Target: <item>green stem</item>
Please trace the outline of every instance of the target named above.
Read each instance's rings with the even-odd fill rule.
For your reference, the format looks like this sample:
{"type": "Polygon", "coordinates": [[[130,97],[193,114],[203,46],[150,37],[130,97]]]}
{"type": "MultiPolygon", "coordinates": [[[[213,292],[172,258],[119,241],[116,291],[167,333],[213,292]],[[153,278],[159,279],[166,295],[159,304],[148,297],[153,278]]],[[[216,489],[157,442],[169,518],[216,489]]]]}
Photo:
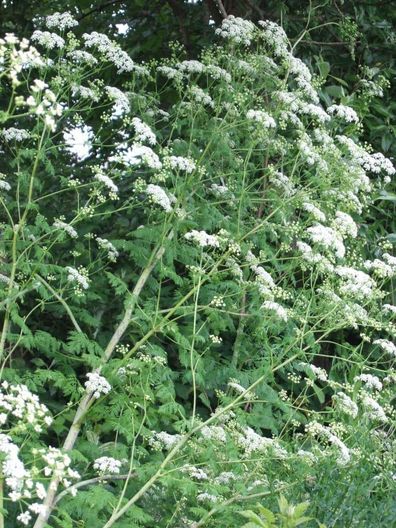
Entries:
{"type": "Polygon", "coordinates": [[[3,476],[0,476],[0,528],[4,528],[4,514],[3,503],[4,485],[4,481],[3,476]]]}

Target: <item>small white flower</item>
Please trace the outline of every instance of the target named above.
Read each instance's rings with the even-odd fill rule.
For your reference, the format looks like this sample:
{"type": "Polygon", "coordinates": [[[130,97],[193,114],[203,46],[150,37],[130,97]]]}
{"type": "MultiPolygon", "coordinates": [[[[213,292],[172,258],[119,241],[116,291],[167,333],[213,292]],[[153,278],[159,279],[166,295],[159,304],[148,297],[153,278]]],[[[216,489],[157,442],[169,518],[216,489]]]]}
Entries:
{"type": "Polygon", "coordinates": [[[314,218],[316,220],[320,222],[325,222],[326,220],[326,215],[317,207],[315,205],[308,202],[304,202],[301,207],[306,211],[310,213],[314,218]]]}
{"type": "Polygon", "coordinates": [[[31,513],[29,511],[25,511],[17,516],[17,520],[21,523],[26,526],[28,526],[29,522],[31,521],[32,517],[31,513]]]}
{"type": "Polygon", "coordinates": [[[78,161],[82,161],[90,156],[92,148],[92,140],[94,136],[93,131],[91,127],[86,125],[79,125],[74,128],[64,131],[63,136],[65,143],[65,148],[68,152],[76,157],[78,161]]]}
{"type": "Polygon", "coordinates": [[[117,194],[119,190],[117,185],[115,184],[114,183],[110,177],[100,172],[97,172],[94,177],[96,180],[104,184],[104,186],[108,188],[109,189],[111,193],[117,194]]]}
{"type": "Polygon", "coordinates": [[[100,248],[106,250],[110,261],[115,262],[120,254],[118,252],[112,243],[108,240],[100,237],[96,237],[96,241],[99,247],[100,248]]]}
{"type": "Polygon", "coordinates": [[[337,257],[342,258],[345,254],[345,247],[340,236],[334,229],[318,224],[307,229],[307,233],[308,233],[312,242],[334,251],[337,257]]]}
{"type": "Polygon", "coordinates": [[[338,409],[346,414],[356,418],[358,411],[358,407],[356,403],[348,396],[343,392],[339,391],[337,394],[333,395],[333,398],[336,403],[338,409]]]}
{"type": "Polygon", "coordinates": [[[62,49],[65,44],[65,40],[61,37],[55,33],[51,33],[46,31],[35,30],[31,37],[32,41],[37,43],[50,50],[57,48],[62,49]]]}
{"type": "Polygon", "coordinates": [[[102,376],[95,372],[92,372],[87,374],[88,381],[85,382],[85,386],[88,393],[93,393],[93,397],[97,399],[103,394],[105,395],[109,393],[111,389],[111,386],[106,379],[102,376]]]}
{"type": "Polygon", "coordinates": [[[246,115],[247,119],[249,120],[256,121],[261,124],[265,128],[274,128],[276,127],[276,123],[273,117],[271,116],[266,112],[259,110],[249,110],[246,115]]]}
{"type": "Polygon", "coordinates": [[[74,27],[78,25],[78,20],[74,19],[70,12],[56,12],[51,15],[45,17],[45,25],[50,29],[56,28],[62,31],[66,29],[74,27]]]}
{"type": "Polygon", "coordinates": [[[156,145],[156,136],[149,126],[138,118],[136,117],[132,119],[132,123],[135,129],[136,136],[135,138],[137,142],[142,142],[142,143],[146,142],[151,145],[156,145]]]}
{"type": "Polygon", "coordinates": [[[11,127],[7,129],[4,129],[1,133],[5,141],[12,141],[21,142],[29,138],[31,134],[27,131],[28,130],[11,127]]]}
{"type": "Polygon", "coordinates": [[[372,342],[377,345],[388,354],[391,356],[396,357],[396,345],[392,342],[385,339],[377,339],[372,342]]]}
{"type": "Polygon", "coordinates": [[[85,273],[81,273],[84,271],[81,267],[79,270],[69,266],[65,268],[68,271],[68,275],[67,280],[70,282],[74,282],[80,287],[83,289],[88,289],[89,285],[89,281],[85,273]]]}
{"type": "Polygon", "coordinates": [[[100,474],[119,474],[122,463],[121,461],[111,457],[104,456],[95,460],[93,467],[100,474]]]}
{"type": "Polygon", "coordinates": [[[188,158],[177,156],[170,156],[164,159],[164,164],[172,169],[184,171],[188,174],[190,174],[196,169],[196,165],[194,161],[188,158]]]}
{"type": "Polygon", "coordinates": [[[343,105],[331,105],[331,106],[327,108],[327,112],[331,115],[334,115],[340,118],[345,120],[348,124],[352,122],[357,123],[359,122],[359,118],[356,112],[350,107],[343,105]]]}
{"type": "Polygon", "coordinates": [[[71,238],[75,238],[79,237],[77,232],[71,225],[66,223],[59,219],[57,219],[53,224],[53,226],[57,229],[58,229],[65,231],[71,238]]]}
{"type": "Polygon", "coordinates": [[[127,95],[117,88],[110,86],[106,86],[105,89],[110,99],[114,102],[113,107],[112,113],[110,117],[113,120],[123,116],[130,112],[130,105],[129,100],[127,95]]]}
{"type": "Polygon", "coordinates": [[[215,248],[219,247],[219,242],[218,237],[214,235],[210,235],[204,231],[191,230],[183,236],[188,240],[194,242],[201,247],[215,247],[215,248]]]}
{"type": "Polygon", "coordinates": [[[257,30],[255,25],[251,22],[242,18],[237,17],[230,15],[225,19],[223,21],[221,27],[215,30],[216,35],[218,35],[223,38],[231,41],[237,44],[250,45],[252,41],[257,30]]]}
{"type": "Polygon", "coordinates": [[[149,445],[156,449],[164,449],[169,450],[173,447],[182,439],[182,435],[178,434],[173,435],[163,431],[161,432],[153,432],[153,436],[149,440],[149,445]]]}
{"type": "Polygon", "coordinates": [[[369,374],[362,374],[360,375],[355,377],[353,381],[359,381],[363,382],[365,386],[369,389],[374,389],[378,391],[381,391],[383,386],[381,382],[377,376],[369,374]]]}
{"type": "Polygon", "coordinates": [[[7,182],[1,179],[0,180],[0,190],[10,191],[11,189],[11,185],[7,182]]]}
{"type": "Polygon", "coordinates": [[[114,156],[110,157],[108,161],[117,161],[127,166],[137,166],[142,164],[146,164],[150,168],[158,170],[162,168],[162,164],[157,154],[149,147],[142,145],[138,143],[134,143],[127,149],[114,156]]]}
{"type": "Polygon", "coordinates": [[[288,319],[288,313],[286,309],[282,306],[276,302],[272,301],[266,301],[262,304],[261,308],[267,310],[275,312],[278,318],[284,320],[282,321],[287,321],[288,319]]]}

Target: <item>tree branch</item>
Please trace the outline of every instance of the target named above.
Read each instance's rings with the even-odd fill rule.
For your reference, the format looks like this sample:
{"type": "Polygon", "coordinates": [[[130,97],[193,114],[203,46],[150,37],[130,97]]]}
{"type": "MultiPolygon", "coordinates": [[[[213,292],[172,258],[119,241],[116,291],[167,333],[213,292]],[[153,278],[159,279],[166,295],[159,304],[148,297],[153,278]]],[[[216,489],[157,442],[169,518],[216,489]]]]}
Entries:
{"type": "Polygon", "coordinates": [[[85,18],[95,13],[100,12],[105,9],[112,6],[122,2],[125,0],[113,0],[111,1],[103,4],[87,12],[82,14],[81,16],[77,17],[77,20],[80,21],[85,18]]]}
{"type": "Polygon", "coordinates": [[[53,505],[55,507],[58,502],[67,495],[71,493],[71,490],[76,490],[80,488],[85,487],[98,482],[102,482],[110,480],[114,481],[115,480],[126,480],[134,474],[132,473],[121,475],[115,475],[113,474],[109,475],[105,475],[81,481],[75,484],[64,490],[55,497],[53,505]]]}
{"type": "MultiPolygon", "coordinates": [[[[124,316],[117,327],[106,348],[102,360],[102,365],[106,364],[110,359],[116,347],[127,329],[132,317],[138,299],[142,290],[153,270],[162,257],[165,251],[165,247],[161,246],[152,256],[151,260],[141,274],[126,305],[124,316]]],[[[74,418],[62,448],[66,451],[72,450],[77,439],[83,422],[83,418],[92,403],[93,391],[86,391],[76,411],[74,418]]],[[[49,518],[54,507],[54,502],[60,481],[60,477],[53,477],[48,487],[46,497],[44,501],[45,511],[37,517],[34,528],[44,528],[49,518]]],[[[173,238],[173,230],[168,234],[168,239],[173,238]]],[[[100,373],[100,367],[95,371],[100,373]]]]}
{"type": "Polygon", "coordinates": [[[229,16],[228,15],[226,11],[222,2],[222,0],[214,0],[214,1],[218,8],[223,18],[225,19],[229,16]]]}

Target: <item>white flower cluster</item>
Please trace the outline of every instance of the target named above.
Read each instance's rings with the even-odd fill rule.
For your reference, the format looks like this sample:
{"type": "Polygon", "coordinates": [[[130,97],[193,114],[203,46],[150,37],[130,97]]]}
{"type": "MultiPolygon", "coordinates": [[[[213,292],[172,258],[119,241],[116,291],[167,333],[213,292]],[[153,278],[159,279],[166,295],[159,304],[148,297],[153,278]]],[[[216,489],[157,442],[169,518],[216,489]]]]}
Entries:
{"type": "Polygon", "coordinates": [[[206,492],[202,492],[197,495],[196,498],[198,502],[205,502],[216,503],[220,501],[221,499],[221,497],[211,494],[210,494],[206,492]]]}
{"type": "MultiPolygon", "coordinates": [[[[10,80],[13,87],[17,87],[23,82],[19,79],[19,75],[29,68],[44,68],[50,59],[44,59],[34,46],[29,46],[29,41],[24,38],[20,40],[11,33],[6,33],[4,39],[0,39],[0,52],[1,58],[0,62],[3,68],[6,54],[10,58],[9,69],[7,75],[10,80]],[[7,50],[10,46],[13,50],[7,50]]],[[[15,102],[21,101],[21,97],[17,97],[15,102]]]]}
{"type": "Polygon", "coordinates": [[[315,148],[310,138],[307,134],[304,134],[301,140],[298,141],[298,146],[301,154],[306,163],[310,166],[316,165],[320,170],[325,172],[328,170],[328,166],[326,162],[321,155],[316,152],[315,148]]]}
{"type": "Polygon", "coordinates": [[[327,108],[327,112],[331,115],[336,116],[344,120],[348,123],[352,122],[357,123],[359,122],[359,118],[357,114],[351,107],[340,104],[341,105],[332,105],[327,108]]]}
{"type": "Polygon", "coordinates": [[[109,260],[112,262],[116,261],[119,255],[118,251],[117,250],[114,246],[109,240],[99,237],[95,237],[97,243],[99,247],[99,248],[103,249],[107,252],[109,260]]]}
{"type": "Polygon", "coordinates": [[[203,426],[200,432],[203,438],[207,440],[220,442],[224,443],[227,441],[227,437],[224,428],[220,426],[203,426]]]}
{"type": "Polygon", "coordinates": [[[31,40],[46,48],[50,50],[57,48],[62,49],[65,45],[65,40],[61,37],[55,33],[47,32],[49,31],[45,31],[35,30],[31,37],[31,40]]]}
{"type": "Polygon", "coordinates": [[[98,102],[100,98],[98,92],[96,92],[90,88],[80,85],[73,85],[72,88],[72,96],[75,97],[80,97],[83,99],[87,99],[96,102],[98,102]]]}
{"type": "Polygon", "coordinates": [[[174,68],[167,66],[163,65],[157,67],[157,71],[169,79],[173,79],[180,82],[183,78],[183,74],[178,70],[174,68]]]}
{"type": "Polygon", "coordinates": [[[88,393],[93,393],[93,397],[97,399],[103,394],[104,395],[108,394],[111,390],[111,386],[105,378],[96,372],[92,372],[87,374],[88,379],[84,384],[86,389],[88,393]]]}
{"type": "Polygon", "coordinates": [[[317,120],[319,123],[323,124],[330,121],[332,119],[321,106],[311,103],[300,103],[299,108],[299,112],[317,120]]]}
{"type": "Polygon", "coordinates": [[[128,97],[126,94],[117,88],[112,86],[106,86],[105,89],[106,93],[113,102],[113,107],[110,119],[114,120],[124,116],[130,112],[130,105],[128,97]]]}
{"type": "MultiPolygon", "coordinates": [[[[251,263],[250,268],[254,273],[256,277],[255,278],[259,290],[261,295],[265,297],[273,298],[273,291],[275,288],[275,283],[273,279],[269,273],[261,266],[255,265],[257,264],[251,263]]],[[[249,254],[247,259],[249,263],[249,254]]]]}
{"type": "Polygon", "coordinates": [[[104,184],[104,186],[108,189],[112,195],[116,196],[119,190],[118,187],[113,181],[110,177],[104,174],[100,171],[96,171],[94,178],[98,181],[104,184]]]}
{"type": "Polygon", "coordinates": [[[112,457],[103,456],[98,458],[94,461],[93,467],[100,475],[113,474],[119,474],[122,463],[121,461],[116,459],[112,457]]]}
{"type": "Polygon", "coordinates": [[[286,34],[282,28],[277,24],[271,21],[259,21],[258,24],[263,28],[262,36],[267,45],[270,47],[275,56],[280,57],[284,57],[289,54],[288,49],[288,39],[286,34]]]}
{"type": "Polygon", "coordinates": [[[89,285],[89,280],[85,269],[80,267],[78,270],[72,267],[68,266],[66,269],[68,273],[67,279],[69,282],[76,283],[77,287],[77,288],[88,289],[89,285]]]}
{"type": "Polygon", "coordinates": [[[351,138],[344,136],[337,136],[338,141],[342,144],[346,146],[353,160],[365,170],[377,174],[381,173],[382,171],[389,176],[395,175],[396,170],[390,160],[385,157],[382,153],[369,154],[365,149],[354,142],[351,138]]]}
{"type": "Polygon", "coordinates": [[[349,214],[340,211],[336,211],[335,218],[332,226],[343,236],[341,237],[349,236],[353,238],[356,238],[358,231],[357,225],[349,214]]]}
{"type": "Polygon", "coordinates": [[[323,425],[317,422],[311,422],[306,425],[306,429],[307,433],[313,436],[317,436],[321,437],[325,439],[331,444],[338,448],[339,452],[339,455],[337,459],[337,463],[342,466],[346,465],[350,462],[351,456],[349,450],[345,444],[336,436],[330,428],[323,425]]]}
{"type": "Polygon", "coordinates": [[[333,250],[338,258],[343,258],[345,254],[345,247],[341,238],[338,232],[331,228],[318,224],[307,229],[307,232],[312,242],[321,246],[328,249],[333,250]]]}
{"type": "Polygon", "coordinates": [[[249,120],[255,121],[261,124],[265,128],[276,128],[276,123],[273,117],[266,112],[265,111],[249,109],[245,117],[249,120]]]}
{"type": "Polygon", "coordinates": [[[338,410],[352,417],[352,418],[356,418],[358,414],[359,409],[357,404],[347,395],[344,392],[340,391],[334,395],[333,394],[333,399],[335,403],[338,410]]]}
{"type": "Polygon", "coordinates": [[[10,191],[11,190],[11,186],[8,182],[3,179],[1,173],[0,175],[0,190],[10,191]]]}
{"type": "Polygon", "coordinates": [[[222,472],[214,479],[217,484],[225,485],[229,483],[234,480],[238,480],[234,473],[229,471],[224,471],[226,472],[222,472]]]}
{"type": "Polygon", "coordinates": [[[0,282],[1,282],[8,285],[11,282],[9,277],[5,275],[0,273],[0,282]]]}
{"type": "Polygon", "coordinates": [[[355,382],[360,381],[364,384],[367,389],[372,389],[377,391],[381,391],[383,387],[382,383],[377,376],[369,374],[362,374],[360,375],[355,377],[354,380],[355,382]]]}
{"type": "Polygon", "coordinates": [[[230,15],[225,19],[223,21],[221,27],[216,29],[215,33],[221,37],[231,41],[238,44],[242,44],[248,46],[251,42],[256,32],[256,28],[254,24],[247,20],[230,15]]]}
{"type": "Polygon", "coordinates": [[[302,208],[313,216],[314,219],[320,222],[325,222],[326,220],[326,215],[317,207],[313,204],[308,202],[304,202],[302,205],[302,208]]]}
{"type": "Polygon", "coordinates": [[[385,423],[388,421],[388,417],[387,417],[385,412],[381,405],[373,398],[367,394],[363,394],[361,398],[361,402],[365,412],[364,413],[367,418],[371,420],[378,421],[385,423]]]}
{"type": "Polygon", "coordinates": [[[118,154],[109,158],[109,161],[117,161],[127,166],[135,167],[142,164],[146,164],[150,168],[158,170],[162,168],[162,164],[157,154],[149,147],[142,145],[138,143],[134,143],[127,149],[122,151],[118,154]]]}
{"type": "Polygon", "coordinates": [[[160,432],[153,432],[153,434],[149,440],[149,445],[153,448],[159,450],[163,449],[170,450],[182,439],[182,435],[178,434],[170,434],[164,431],[160,432]]]}
{"type": "Polygon", "coordinates": [[[98,62],[98,60],[90,53],[83,50],[73,50],[67,54],[67,56],[78,64],[85,64],[88,66],[95,66],[98,62]]]}
{"type": "Polygon", "coordinates": [[[378,345],[381,349],[391,356],[396,358],[396,345],[392,342],[388,340],[384,339],[377,339],[373,341],[373,345],[378,345]]]}
{"type": "Polygon", "coordinates": [[[242,394],[246,400],[252,400],[256,399],[256,396],[253,391],[249,391],[243,386],[237,380],[233,378],[232,378],[228,381],[227,386],[231,388],[239,394],[242,394]]]}
{"type": "Polygon", "coordinates": [[[12,385],[5,381],[1,384],[0,397],[0,425],[4,425],[11,417],[18,419],[17,426],[19,430],[23,430],[30,426],[37,432],[43,431],[43,425],[48,426],[52,423],[52,418],[49,413],[48,409],[45,405],[40,403],[38,396],[34,394],[24,385],[12,385]]]}
{"type": "Polygon", "coordinates": [[[164,159],[164,165],[170,167],[171,169],[183,171],[190,175],[196,168],[196,164],[192,159],[178,156],[169,156],[164,159]]]}
{"type": "Polygon", "coordinates": [[[286,309],[278,303],[273,301],[265,301],[260,308],[274,312],[278,318],[286,322],[288,319],[288,313],[286,309]]]}
{"type": "Polygon", "coordinates": [[[213,194],[218,197],[221,197],[226,195],[229,194],[229,188],[225,185],[221,185],[214,183],[212,185],[211,183],[210,189],[213,194]]]}
{"type": "Polygon", "coordinates": [[[178,64],[177,67],[182,71],[188,73],[195,73],[200,74],[205,72],[206,70],[206,66],[201,62],[197,60],[185,60],[178,64]]]}
{"type": "Polygon", "coordinates": [[[21,142],[29,138],[31,134],[27,131],[28,130],[11,127],[3,130],[2,129],[1,134],[5,141],[9,142],[12,141],[21,142]]]}
{"type": "Polygon", "coordinates": [[[394,305],[388,304],[384,304],[383,307],[382,306],[384,312],[387,313],[396,314],[396,306],[394,305]]]}
{"type": "Polygon", "coordinates": [[[136,117],[132,119],[132,123],[134,127],[136,134],[135,138],[137,142],[146,142],[151,145],[156,145],[156,136],[149,126],[136,117]]]}
{"type": "Polygon", "coordinates": [[[228,83],[231,83],[232,79],[232,78],[229,72],[218,66],[214,65],[207,65],[206,68],[206,72],[213,78],[217,80],[223,80],[228,83]]]}
{"type": "MultiPolygon", "coordinates": [[[[2,467],[2,472],[6,484],[11,490],[8,495],[9,499],[14,502],[21,500],[32,499],[35,495],[41,500],[45,499],[47,492],[44,486],[41,482],[34,482],[31,473],[25,469],[23,464],[19,458],[19,447],[13,444],[8,436],[0,434],[0,452],[3,456],[2,467]]],[[[79,473],[70,468],[71,459],[68,455],[63,453],[57,448],[50,447],[43,449],[32,449],[33,455],[40,455],[46,465],[43,469],[44,476],[49,477],[54,476],[60,480],[65,487],[69,487],[71,483],[70,479],[80,479],[79,473]]],[[[29,505],[27,510],[17,516],[17,520],[27,526],[32,517],[31,512],[37,515],[44,514],[46,510],[44,504],[36,502],[29,505]]],[[[72,488],[71,493],[75,496],[76,490],[72,488]]]]}
{"type": "MultiPolygon", "coordinates": [[[[71,460],[68,454],[64,453],[59,448],[49,447],[48,450],[44,449],[40,449],[39,452],[41,454],[43,461],[47,464],[44,468],[44,475],[47,477],[54,475],[62,479],[68,477],[77,479],[81,477],[78,473],[70,468],[71,460]]],[[[67,481],[62,483],[66,486],[64,487],[69,487],[70,483],[67,481]]]]}
{"type": "Polygon", "coordinates": [[[91,127],[86,125],[79,125],[75,127],[64,131],[63,136],[65,144],[65,149],[72,155],[76,157],[78,161],[82,161],[89,157],[91,153],[92,147],[92,140],[94,136],[93,131],[91,127]]]}
{"type": "Polygon", "coordinates": [[[308,367],[313,374],[316,378],[322,381],[327,381],[328,377],[326,370],[322,368],[312,364],[308,364],[308,367]]]}
{"type": "Polygon", "coordinates": [[[371,296],[375,287],[375,282],[365,273],[350,267],[342,266],[335,267],[335,273],[342,279],[342,283],[339,289],[342,294],[361,299],[363,299],[371,296]]]}
{"type": "Polygon", "coordinates": [[[61,230],[65,232],[72,238],[77,238],[78,234],[76,230],[69,224],[68,224],[60,219],[56,219],[53,224],[53,227],[57,229],[61,230]]]}
{"type": "Polygon", "coordinates": [[[391,255],[385,252],[382,256],[383,260],[377,259],[372,260],[374,261],[365,261],[364,265],[367,270],[371,270],[377,275],[382,278],[390,278],[396,275],[396,258],[391,255]]]}
{"type": "Polygon", "coordinates": [[[30,87],[31,90],[36,96],[29,96],[26,100],[25,104],[29,107],[31,112],[43,117],[44,123],[51,131],[54,131],[56,127],[56,118],[62,115],[63,110],[61,105],[57,103],[55,94],[51,90],[47,89],[47,84],[39,79],[35,79],[33,83],[30,87]]]}
{"type": "Polygon", "coordinates": [[[152,202],[158,205],[163,208],[167,212],[172,212],[172,200],[164,190],[160,186],[153,184],[149,184],[146,189],[146,194],[151,198],[152,202]]]}
{"type": "Polygon", "coordinates": [[[78,20],[74,19],[70,12],[56,12],[51,15],[45,17],[45,24],[47,28],[52,29],[56,28],[63,32],[66,29],[74,27],[78,25],[78,20]]]}
{"type": "Polygon", "coordinates": [[[244,455],[248,457],[254,452],[259,451],[265,451],[270,450],[275,457],[283,459],[283,458],[287,457],[287,451],[279,445],[279,443],[275,439],[264,437],[255,432],[251,427],[245,427],[242,434],[237,435],[237,443],[244,451],[244,455]]]}
{"type": "Polygon", "coordinates": [[[10,499],[14,502],[25,496],[24,484],[25,486],[25,481],[30,480],[30,473],[25,468],[23,463],[19,457],[19,449],[17,445],[12,442],[10,437],[1,433],[0,434],[0,452],[2,455],[1,471],[6,484],[11,490],[9,494],[10,499]]]}
{"type": "Polygon", "coordinates": [[[208,480],[209,478],[208,474],[203,470],[200,468],[195,467],[195,466],[188,465],[183,467],[181,470],[184,473],[188,473],[191,478],[201,481],[204,480],[208,480]]]}
{"type": "Polygon", "coordinates": [[[295,194],[295,188],[293,184],[289,178],[283,173],[279,171],[271,171],[269,178],[269,180],[274,186],[282,191],[287,198],[295,194]]]}
{"type": "Polygon", "coordinates": [[[117,72],[120,73],[133,71],[135,67],[134,63],[127,53],[122,50],[118,45],[110,40],[106,35],[97,32],[93,32],[89,34],[85,32],[82,36],[86,47],[96,49],[103,54],[106,59],[117,67],[117,72]]]}
{"type": "Polygon", "coordinates": [[[197,86],[193,86],[190,88],[190,92],[193,98],[196,102],[201,103],[205,106],[211,107],[213,108],[214,107],[214,103],[212,99],[209,94],[207,94],[204,90],[197,86]]]}
{"type": "Polygon", "coordinates": [[[219,247],[219,238],[215,235],[210,235],[203,230],[199,231],[193,230],[184,235],[184,238],[195,243],[201,247],[212,247],[216,248],[219,247]]]}

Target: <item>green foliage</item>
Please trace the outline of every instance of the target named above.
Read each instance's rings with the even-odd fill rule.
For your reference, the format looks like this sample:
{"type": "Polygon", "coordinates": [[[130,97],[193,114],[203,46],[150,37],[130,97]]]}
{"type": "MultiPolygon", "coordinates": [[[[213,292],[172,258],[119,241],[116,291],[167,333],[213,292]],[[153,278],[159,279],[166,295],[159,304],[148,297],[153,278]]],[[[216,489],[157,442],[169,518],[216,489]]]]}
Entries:
{"type": "MultiPolygon", "coordinates": [[[[303,502],[296,505],[289,504],[285,497],[282,495],[278,498],[279,513],[274,514],[270,510],[259,504],[256,505],[257,515],[253,510],[242,511],[239,513],[250,521],[241,528],[253,528],[257,526],[263,528],[293,528],[307,523],[311,518],[306,516],[305,513],[309,506],[309,502],[303,502]]],[[[325,525],[318,523],[319,528],[325,528],[325,525]]]]}
{"type": "MultiPolygon", "coordinates": [[[[325,34],[319,6],[313,5],[304,29],[290,17],[285,25],[301,39],[288,39],[281,26],[229,17],[216,32],[205,26],[213,44],[203,49],[199,60],[185,60],[184,49],[175,45],[165,59],[139,65],[105,35],[89,34],[66,15],[41,20],[30,44],[8,34],[0,43],[2,61],[0,195],[2,231],[1,242],[0,306],[2,311],[0,447],[7,521],[29,523],[37,513],[34,528],[75,526],[184,528],[244,526],[283,526],[391,526],[396,515],[390,498],[395,476],[394,441],[395,328],[392,283],[396,270],[394,231],[375,216],[395,201],[389,183],[395,171],[391,161],[364,143],[373,119],[381,135],[390,113],[378,103],[380,92],[388,89],[387,75],[380,69],[343,70],[330,54],[311,55],[305,63],[294,55],[325,34]],[[264,496],[266,507],[256,504],[264,496]]],[[[347,12],[336,25],[350,56],[358,57],[363,34],[360,21],[347,12]]],[[[135,54],[146,53],[153,39],[152,30],[135,54]]],[[[161,9],[160,23],[170,20],[170,4],[161,9]]],[[[181,8],[191,14],[202,5],[181,8]]],[[[139,1],[128,10],[144,9],[139,1]]],[[[98,27],[105,22],[99,8],[98,27]]],[[[92,7],[80,4],[83,13],[92,7]]]]}

